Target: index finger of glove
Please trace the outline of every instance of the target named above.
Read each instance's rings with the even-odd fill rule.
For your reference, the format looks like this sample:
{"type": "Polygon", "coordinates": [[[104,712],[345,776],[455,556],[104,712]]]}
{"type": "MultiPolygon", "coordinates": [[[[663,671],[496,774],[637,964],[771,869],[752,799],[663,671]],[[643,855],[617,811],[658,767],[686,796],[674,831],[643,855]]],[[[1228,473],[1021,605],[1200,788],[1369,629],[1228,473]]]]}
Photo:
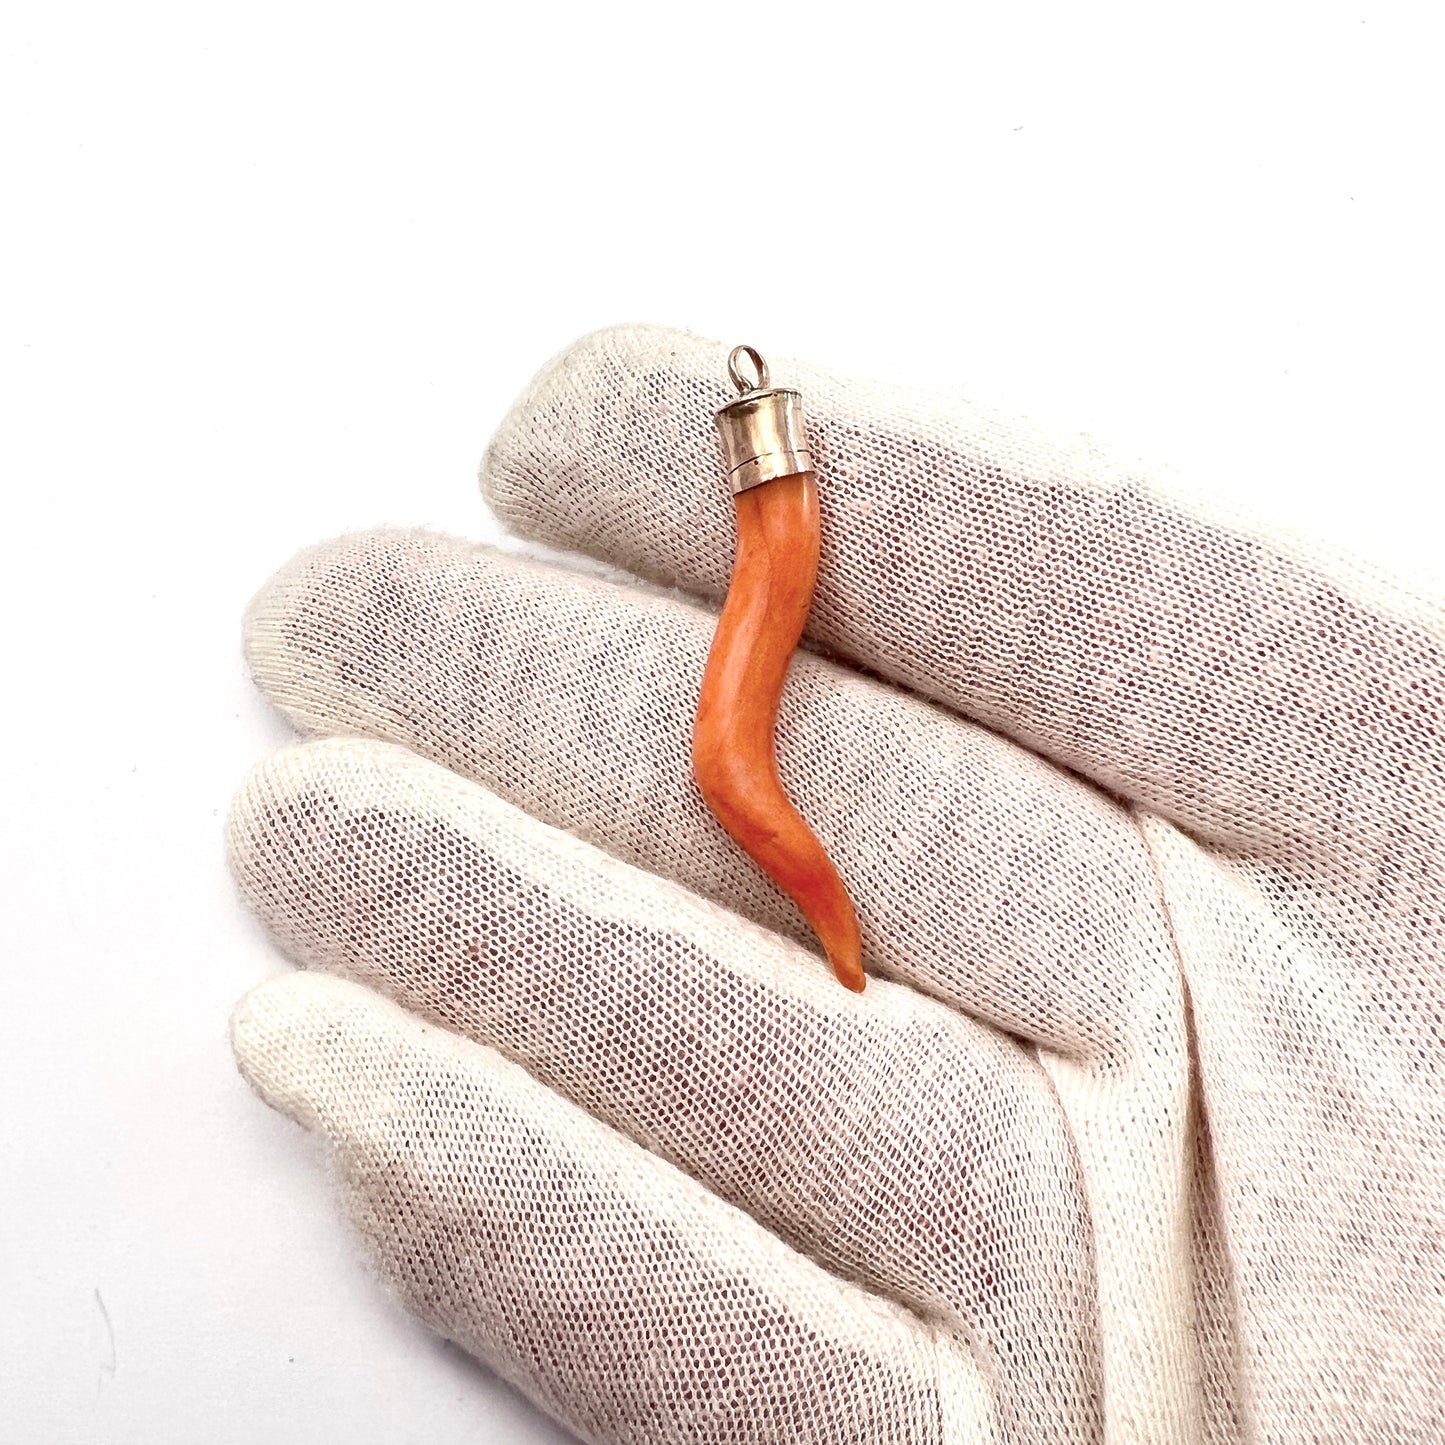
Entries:
{"type": "MultiPolygon", "coordinates": [[[[824,511],[823,555],[810,635],[829,649],[981,721],[1211,840],[1306,873],[1336,871],[1422,830],[1427,802],[1445,781],[1445,612],[1359,567],[1269,534],[1182,494],[1157,470],[1091,443],[951,397],[852,380],[795,360],[774,359],[773,377],[803,391],[824,511]],[[1395,793],[1388,809],[1379,802],[1382,779],[1395,793]]],[[[502,518],[524,535],[605,559],[648,578],[716,597],[726,588],[735,531],[711,416],[728,399],[725,345],[663,327],[621,327],[587,336],[542,371],[496,433],[483,470],[484,493],[502,518]]]]}

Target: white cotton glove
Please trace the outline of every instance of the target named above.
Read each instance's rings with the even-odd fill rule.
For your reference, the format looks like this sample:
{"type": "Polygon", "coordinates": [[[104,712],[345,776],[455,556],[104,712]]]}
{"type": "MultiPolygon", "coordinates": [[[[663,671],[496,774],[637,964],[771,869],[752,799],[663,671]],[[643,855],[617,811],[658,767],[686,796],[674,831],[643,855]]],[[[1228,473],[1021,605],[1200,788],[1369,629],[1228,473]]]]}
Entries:
{"type": "MultiPolygon", "coordinates": [[[[388,531],[342,538],[301,556],[264,589],[248,614],[247,651],[259,686],[315,740],[281,753],[252,774],[230,820],[235,871],[248,901],[304,972],[259,988],[237,1008],[234,1045],[255,1088],[326,1141],[349,1213],[386,1280],[432,1326],[495,1366],[586,1439],[603,1442],[1431,1441],[1445,1436],[1445,1059],[1442,1055],[1445,769],[1442,611],[1360,568],[1231,521],[1094,447],[954,400],[859,383],[782,359],[772,370],[805,394],[823,507],[823,553],[810,642],[791,672],[778,733],[781,773],[856,899],[872,983],[860,997],[836,985],[795,909],[728,840],[694,792],[687,743],[714,614],[683,596],[600,580],[428,533],[388,531]]],[[[544,370],[493,441],[483,479],[492,506],[519,532],[712,600],[725,589],[734,531],[710,419],[726,398],[725,346],[671,330],[625,327],[588,337],[544,370]]]]}

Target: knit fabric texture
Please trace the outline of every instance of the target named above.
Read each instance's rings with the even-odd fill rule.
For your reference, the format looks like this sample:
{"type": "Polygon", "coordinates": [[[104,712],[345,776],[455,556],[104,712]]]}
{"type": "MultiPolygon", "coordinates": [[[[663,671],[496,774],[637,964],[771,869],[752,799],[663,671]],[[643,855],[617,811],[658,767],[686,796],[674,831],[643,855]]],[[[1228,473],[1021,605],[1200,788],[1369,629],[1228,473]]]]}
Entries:
{"type": "Polygon", "coordinates": [[[302,971],[243,999],[233,1024],[238,1060],[260,1093],[325,1139],[348,1212],[383,1276],[426,1321],[503,1372],[586,1441],[1422,1441],[1445,1437],[1445,1058],[1442,1054],[1445,612],[1383,576],[1200,499],[1166,472],[958,399],[865,383],[776,357],[772,375],[803,392],[823,507],[823,553],[808,646],[792,666],[777,733],[783,783],[836,861],[858,908],[871,984],[861,997],[837,987],[795,907],[728,841],[690,779],[688,735],[734,538],[711,415],[727,398],[726,346],[662,327],[622,327],[588,336],[542,371],[495,436],[482,475],[490,504],[524,538],[594,557],[641,580],[605,577],[424,532],[382,529],[304,552],[261,591],[247,615],[246,651],[259,687],[311,737],[258,767],[229,820],[233,866],[245,898],[302,971]]]}

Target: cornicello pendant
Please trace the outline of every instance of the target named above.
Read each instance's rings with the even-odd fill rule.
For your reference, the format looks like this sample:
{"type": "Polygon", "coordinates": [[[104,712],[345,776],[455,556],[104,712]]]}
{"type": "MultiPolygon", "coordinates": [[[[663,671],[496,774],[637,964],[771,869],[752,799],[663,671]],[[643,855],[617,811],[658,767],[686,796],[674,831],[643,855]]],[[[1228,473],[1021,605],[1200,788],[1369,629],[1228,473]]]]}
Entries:
{"type": "Polygon", "coordinates": [[[787,670],[808,617],[817,576],[820,538],[817,484],[798,391],[770,387],[767,365],[755,349],[740,345],[729,355],[728,372],[740,395],[715,415],[737,516],[737,549],[730,585],[704,673],[693,736],[693,772],[707,805],[730,836],[796,903],[822,943],[837,979],[852,991],[864,990],[858,920],[845,886],[823,846],[786,795],[778,773],[775,750],[776,721],[787,670]],[[739,368],[743,357],[750,362],[755,380],[750,384],[739,368]]]}

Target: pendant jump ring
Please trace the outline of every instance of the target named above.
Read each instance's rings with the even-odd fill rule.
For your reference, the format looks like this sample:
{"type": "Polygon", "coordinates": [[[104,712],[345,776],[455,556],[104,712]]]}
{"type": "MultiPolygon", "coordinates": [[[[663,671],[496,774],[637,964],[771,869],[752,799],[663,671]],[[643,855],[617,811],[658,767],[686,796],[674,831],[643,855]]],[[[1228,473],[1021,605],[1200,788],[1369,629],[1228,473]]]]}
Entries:
{"type": "Polygon", "coordinates": [[[769,371],[765,361],[756,349],[748,345],[740,345],[733,348],[728,358],[728,369],[731,380],[740,394],[766,389],[769,385],[769,371]],[[750,361],[757,379],[751,383],[746,381],[738,365],[740,356],[746,356],[750,361]]]}

